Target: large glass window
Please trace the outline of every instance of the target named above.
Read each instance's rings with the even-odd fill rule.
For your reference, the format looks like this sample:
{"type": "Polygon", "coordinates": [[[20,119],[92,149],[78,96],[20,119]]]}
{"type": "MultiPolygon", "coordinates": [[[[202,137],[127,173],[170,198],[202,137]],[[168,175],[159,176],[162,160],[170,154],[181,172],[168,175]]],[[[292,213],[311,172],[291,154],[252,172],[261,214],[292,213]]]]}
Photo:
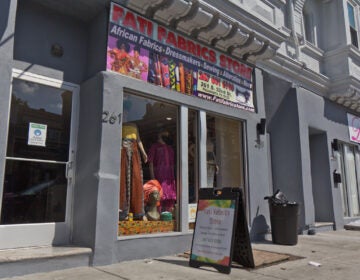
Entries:
{"type": "Polygon", "coordinates": [[[126,235],[165,232],[177,230],[178,203],[177,180],[177,129],[178,107],[164,102],[125,93],[123,104],[122,148],[121,153],[120,182],[119,229],[119,235],[126,235]]]}
{"type": "Polygon", "coordinates": [[[315,44],[315,34],[313,18],[313,14],[305,9],[304,8],[303,13],[304,28],[305,34],[305,39],[309,42],[313,44],[315,44]]]}

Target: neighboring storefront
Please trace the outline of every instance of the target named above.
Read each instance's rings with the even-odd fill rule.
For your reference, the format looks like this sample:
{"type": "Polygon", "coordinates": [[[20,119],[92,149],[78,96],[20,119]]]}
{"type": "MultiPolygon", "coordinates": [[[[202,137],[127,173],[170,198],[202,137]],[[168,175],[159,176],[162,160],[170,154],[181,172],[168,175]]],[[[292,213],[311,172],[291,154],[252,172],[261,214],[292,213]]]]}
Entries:
{"type": "Polygon", "coordinates": [[[290,201],[295,201],[301,204],[300,225],[300,231],[306,234],[310,228],[318,231],[340,229],[349,222],[359,218],[360,187],[359,182],[359,118],[356,113],[300,87],[294,87],[289,83],[266,73],[264,81],[265,87],[265,99],[268,123],[268,131],[271,135],[272,169],[275,188],[281,189],[288,197],[290,201]],[[266,92],[272,92],[271,98],[266,92]]]}

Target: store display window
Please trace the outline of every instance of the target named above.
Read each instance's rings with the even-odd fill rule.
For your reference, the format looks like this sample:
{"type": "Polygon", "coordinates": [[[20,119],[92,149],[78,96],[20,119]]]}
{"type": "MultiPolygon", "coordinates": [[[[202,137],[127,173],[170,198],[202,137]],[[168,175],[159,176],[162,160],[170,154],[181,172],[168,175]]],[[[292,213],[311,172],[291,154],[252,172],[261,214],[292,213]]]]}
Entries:
{"type": "Polygon", "coordinates": [[[121,146],[120,184],[119,211],[119,236],[125,235],[144,234],[176,231],[177,227],[178,206],[177,175],[177,129],[178,107],[164,102],[124,93],[123,110],[122,141],[121,146]]]}

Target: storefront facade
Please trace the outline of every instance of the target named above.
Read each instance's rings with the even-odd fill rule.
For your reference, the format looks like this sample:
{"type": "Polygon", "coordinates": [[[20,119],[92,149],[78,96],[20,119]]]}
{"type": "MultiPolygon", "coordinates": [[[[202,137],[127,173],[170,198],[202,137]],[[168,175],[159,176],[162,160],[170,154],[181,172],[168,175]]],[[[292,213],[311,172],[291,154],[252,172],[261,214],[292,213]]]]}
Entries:
{"type": "MultiPolygon", "coordinates": [[[[162,1],[69,1],[59,7],[55,1],[6,0],[1,3],[0,43],[0,164],[1,200],[0,249],[49,245],[72,245],[90,247],[93,251],[91,263],[96,266],[130,259],[153,257],[190,250],[198,189],[233,187],[243,190],[251,240],[262,239],[270,230],[268,206],[264,198],[279,188],[293,201],[300,202],[299,232],[304,232],[321,224],[328,224],[327,230],[338,229],[359,215],[359,165],[357,107],[353,105],[357,97],[342,96],[345,85],[329,92],[331,79],[319,70],[328,67],[329,74],[337,55],[331,56],[327,65],[319,66],[321,51],[313,46],[300,48],[298,38],[291,36],[302,29],[289,19],[300,15],[305,1],[235,1],[162,1]]],[[[329,10],[336,11],[334,2],[329,10]]]]}
{"type": "MultiPolygon", "coordinates": [[[[4,34],[16,34],[2,49],[2,88],[5,92],[2,96],[2,167],[1,242],[1,249],[48,245],[75,245],[93,248],[92,264],[106,264],[129,259],[159,256],[188,250],[191,243],[198,189],[204,187],[218,188],[229,187],[240,188],[244,193],[246,209],[252,236],[257,238],[266,234],[268,229],[265,221],[268,211],[263,199],[269,192],[269,166],[266,137],[257,128],[264,115],[262,72],[250,64],[195,39],[194,35],[181,33],[131,9],[131,5],[110,3],[89,21],[85,13],[79,18],[59,13],[51,3],[44,6],[38,2],[8,1],[4,7],[9,24],[3,26],[4,34]],[[160,186],[156,195],[144,190],[154,178],[160,186]],[[122,38],[128,47],[126,57],[119,55],[122,38]],[[132,60],[132,67],[124,69],[121,64],[123,58],[132,60]],[[140,178],[141,190],[134,182],[140,178]],[[43,33],[48,35],[46,43],[42,40],[43,33]],[[136,150],[140,149],[140,162],[136,150]]],[[[202,39],[209,40],[213,34],[204,32],[202,39]]],[[[233,43],[223,40],[222,45],[233,43]]],[[[254,48],[249,40],[248,49],[254,48]]]]}

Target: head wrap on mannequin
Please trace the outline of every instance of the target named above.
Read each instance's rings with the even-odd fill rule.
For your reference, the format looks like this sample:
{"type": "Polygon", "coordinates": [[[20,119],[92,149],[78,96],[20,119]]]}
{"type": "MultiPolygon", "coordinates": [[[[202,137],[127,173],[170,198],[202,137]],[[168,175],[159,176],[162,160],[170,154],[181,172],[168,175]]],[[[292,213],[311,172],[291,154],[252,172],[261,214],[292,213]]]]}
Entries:
{"type": "MultiPolygon", "coordinates": [[[[163,194],[162,188],[160,184],[157,180],[153,179],[148,181],[143,185],[144,195],[144,203],[147,204],[149,200],[149,197],[152,192],[157,191],[159,192],[159,197],[161,200],[161,198],[163,194]]],[[[160,200],[159,200],[157,204],[157,206],[160,206],[160,200]]]]}

